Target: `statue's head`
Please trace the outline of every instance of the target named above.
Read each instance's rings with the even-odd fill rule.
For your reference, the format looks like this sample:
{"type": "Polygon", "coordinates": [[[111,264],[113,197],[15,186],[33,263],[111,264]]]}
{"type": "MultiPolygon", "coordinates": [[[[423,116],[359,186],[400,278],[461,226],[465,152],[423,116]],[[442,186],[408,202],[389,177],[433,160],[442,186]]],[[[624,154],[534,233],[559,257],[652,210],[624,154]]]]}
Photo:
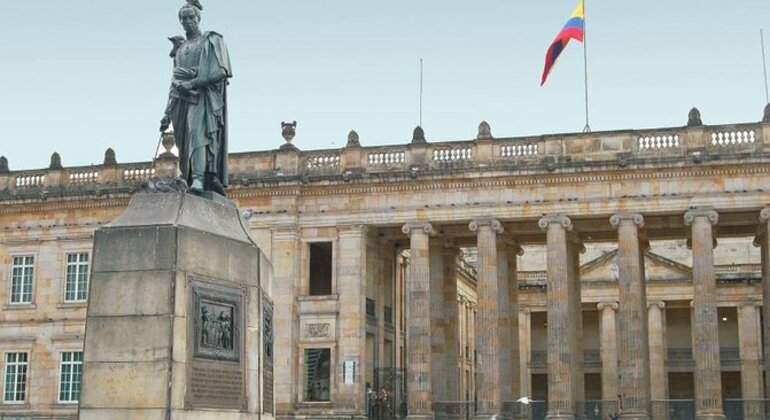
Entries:
{"type": "Polygon", "coordinates": [[[188,3],[179,10],[178,16],[181,24],[186,32],[193,32],[198,30],[201,19],[201,10],[195,6],[188,3]]]}

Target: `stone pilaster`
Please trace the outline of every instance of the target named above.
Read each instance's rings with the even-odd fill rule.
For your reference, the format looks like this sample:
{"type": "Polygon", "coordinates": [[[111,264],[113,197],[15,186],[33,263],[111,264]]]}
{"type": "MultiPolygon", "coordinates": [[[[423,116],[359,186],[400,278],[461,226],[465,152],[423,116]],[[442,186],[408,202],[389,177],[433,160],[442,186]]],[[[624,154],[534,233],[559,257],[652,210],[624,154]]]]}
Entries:
{"type": "Polygon", "coordinates": [[[765,321],[763,324],[763,330],[764,343],[762,343],[762,352],[764,356],[765,364],[765,398],[770,399],[770,365],[770,265],[770,233],[770,206],[761,209],[759,217],[760,227],[761,234],[754,240],[754,245],[760,247],[761,254],[762,278],[762,317],[765,321]]]}
{"type": "Polygon", "coordinates": [[[430,279],[429,237],[435,233],[430,223],[415,223],[405,225],[402,229],[403,233],[410,236],[410,273],[407,286],[408,293],[407,348],[407,370],[408,374],[407,383],[408,419],[433,419],[433,399],[431,378],[430,279]]]}
{"type": "Polygon", "coordinates": [[[759,402],[763,397],[761,347],[761,336],[760,317],[758,308],[759,302],[750,301],[741,303],[738,307],[738,327],[741,373],[741,382],[742,398],[747,401],[744,407],[744,419],[760,419],[764,418],[759,402]]]}
{"type": "Polygon", "coordinates": [[[693,261],[693,319],[692,323],[693,341],[693,354],[696,366],[694,371],[696,419],[725,419],[722,406],[721,369],[719,345],[715,274],[713,253],[714,243],[713,225],[718,223],[718,215],[716,211],[705,209],[697,209],[686,212],[684,216],[685,225],[691,226],[691,238],[693,261]]]}
{"type": "Polygon", "coordinates": [[[579,328],[578,323],[583,320],[576,317],[575,299],[571,296],[575,286],[570,284],[574,277],[574,256],[573,245],[567,235],[574,229],[570,219],[563,215],[549,215],[540,219],[538,223],[540,228],[546,232],[547,244],[547,301],[548,347],[547,363],[548,377],[548,408],[547,419],[574,419],[577,389],[583,383],[576,378],[575,372],[579,370],[582,353],[578,340],[579,328]]]}
{"type": "Polygon", "coordinates": [[[445,321],[445,360],[443,368],[445,372],[445,381],[444,397],[449,401],[460,401],[460,383],[462,379],[460,370],[459,335],[460,326],[457,285],[457,257],[460,249],[451,244],[445,244],[443,251],[444,270],[443,287],[443,302],[445,321]]]}
{"type": "Polygon", "coordinates": [[[569,238],[568,246],[569,256],[568,264],[570,277],[568,282],[570,289],[569,296],[571,300],[571,305],[570,316],[573,321],[575,326],[573,336],[573,346],[577,359],[572,365],[574,400],[576,403],[575,412],[577,418],[582,418],[584,409],[585,393],[584,359],[583,342],[583,323],[582,294],[579,255],[585,251],[585,247],[574,232],[569,238]]]}
{"type": "MultiPolygon", "coordinates": [[[[659,300],[649,302],[648,307],[648,325],[650,368],[650,397],[652,401],[660,400],[664,400],[668,398],[668,374],[666,366],[667,353],[666,332],[665,311],[664,313],[665,302],[659,300]]],[[[655,412],[651,413],[654,419],[666,419],[668,414],[666,407],[662,405],[656,406],[661,408],[660,412],[655,412]]]]}
{"type": "Polygon", "coordinates": [[[296,396],[302,391],[298,389],[298,356],[296,352],[296,342],[298,334],[296,299],[300,289],[300,245],[298,228],[292,227],[282,227],[273,229],[272,236],[272,262],[274,269],[273,293],[274,307],[274,349],[283,349],[274,353],[274,383],[275,407],[277,415],[292,415],[296,402],[296,396]]]}
{"type": "Polygon", "coordinates": [[[514,394],[515,399],[524,396],[532,397],[531,370],[530,366],[531,360],[531,313],[529,308],[525,307],[520,307],[519,312],[519,338],[520,360],[520,394],[518,397],[514,394]]]}
{"type": "Polygon", "coordinates": [[[337,378],[343,378],[343,368],[346,362],[353,361],[357,364],[352,384],[346,384],[342,381],[338,381],[335,407],[350,412],[354,412],[360,415],[365,413],[364,401],[360,396],[365,394],[365,372],[367,372],[366,341],[366,281],[367,275],[366,238],[368,230],[366,226],[355,225],[338,227],[337,273],[337,292],[339,299],[340,311],[338,317],[338,331],[340,339],[337,346],[337,378]]]}
{"type": "Polygon", "coordinates": [[[605,404],[605,409],[602,415],[605,418],[616,413],[617,408],[618,382],[618,364],[617,331],[616,312],[619,306],[617,302],[601,302],[596,306],[600,312],[600,353],[602,365],[602,372],[601,376],[602,384],[602,399],[605,404]]]}
{"type": "Polygon", "coordinates": [[[644,252],[641,245],[639,229],[644,228],[644,220],[642,214],[615,214],[610,219],[610,224],[618,230],[619,304],[618,322],[619,340],[619,369],[620,377],[619,392],[621,396],[622,419],[649,419],[650,393],[650,374],[646,298],[646,290],[644,270],[644,252]]]}
{"type": "Polygon", "coordinates": [[[503,232],[503,227],[498,220],[490,218],[473,220],[468,227],[477,234],[478,265],[477,270],[477,290],[479,311],[475,324],[477,343],[476,350],[479,356],[477,383],[476,419],[493,419],[500,415],[503,401],[510,398],[510,378],[512,361],[510,357],[510,328],[507,253],[498,251],[497,234],[503,232]]]}

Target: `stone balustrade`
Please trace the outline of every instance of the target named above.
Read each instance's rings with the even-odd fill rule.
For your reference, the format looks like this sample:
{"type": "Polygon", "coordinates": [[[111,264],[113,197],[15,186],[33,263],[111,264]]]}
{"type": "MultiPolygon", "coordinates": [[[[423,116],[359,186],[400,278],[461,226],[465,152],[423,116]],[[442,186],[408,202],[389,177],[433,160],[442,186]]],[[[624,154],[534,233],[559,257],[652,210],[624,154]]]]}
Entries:
{"type": "MultiPolygon", "coordinates": [[[[230,155],[231,184],[238,186],[296,180],[312,181],[317,177],[339,177],[341,182],[372,174],[383,180],[383,175],[417,177],[440,173],[450,170],[525,170],[529,172],[567,170],[587,166],[624,167],[631,164],[650,162],[669,165],[688,162],[697,163],[738,159],[770,153],[770,122],[713,126],[685,127],[550,135],[516,138],[485,138],[469,141],[457,141],[369,147],[352,146],[339,149],[304,151],[294,149],[236,153],[230,155]]],[[[149,177],[174,175],[175,160],[163,156],[151,162],[0,172],[0,199],[7,199],[17,193],[57,187],[118,186],[133,186],[149,177]]]]}

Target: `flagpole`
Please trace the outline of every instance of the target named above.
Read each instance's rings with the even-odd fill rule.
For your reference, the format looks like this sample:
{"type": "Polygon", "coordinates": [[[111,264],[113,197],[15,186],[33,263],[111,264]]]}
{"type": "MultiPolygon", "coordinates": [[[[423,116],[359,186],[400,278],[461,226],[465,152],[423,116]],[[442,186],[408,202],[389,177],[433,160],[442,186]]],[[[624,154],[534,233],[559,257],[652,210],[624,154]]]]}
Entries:
{"type": "Polygon", "coordinates": [[[767,70],[765,53],[764,38],[762,29],[760,29],[760,34],[762,53],[763,68],[764,76],[764,80],[766,99],[766,103],[770,103],[770,95],[768,92],[768,83],[767,70]]]}
{"type": "Polygon", "coordinates": [[[591,132],[589,121],[589,86],[587,56],[587,21],[586,4],[586,0],[582,0],[583,2],[583,23],[584,27],[583,30],[584,62],[584,78],[585,100],[585,126],[583,132],[591,132]]]}
{"type": "Polygon", "coordinates": [[[424,59],[420,58],[420,87],[419,110],[419,126],[422,127],[423,121],[423,60],[424,59]]]}

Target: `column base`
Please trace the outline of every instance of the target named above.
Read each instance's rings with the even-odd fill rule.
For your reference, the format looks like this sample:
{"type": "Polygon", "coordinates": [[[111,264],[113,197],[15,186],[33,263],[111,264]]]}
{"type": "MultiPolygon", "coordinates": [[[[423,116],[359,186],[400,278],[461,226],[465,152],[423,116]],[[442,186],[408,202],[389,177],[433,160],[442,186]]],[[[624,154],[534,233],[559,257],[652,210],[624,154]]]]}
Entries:
{"type": "Polygon", "coordinates": [[[473,420],[499,420],[503,417],[499,414],[478,414],[473,417],[473,420]]]}
{"type": "Polygon", "coordinates": [[[574,414],[547,414],[545,418],[547,420],[575,420],[575,417],[576,418],[574,414]]]}
{"type": "Polygon", "coordinates": [[[707,414],[696,414],[695,416],[695,420],[725,420],[727,419],[725,415],[723,414],[715,414],[709,413],[707,414]]]}
{"type": "Polygon", "coordinates": [[[410,414],[404,419],[407,420],[432,420],[434,419],[434,415],[432,414],[410,414]]]}
{"type": "Polygon", "coordinates": [[[621,414],[618,419],[627,420],[650,420],[650,415],[642,413],[630,413],[626,414],[621,414]]]}

